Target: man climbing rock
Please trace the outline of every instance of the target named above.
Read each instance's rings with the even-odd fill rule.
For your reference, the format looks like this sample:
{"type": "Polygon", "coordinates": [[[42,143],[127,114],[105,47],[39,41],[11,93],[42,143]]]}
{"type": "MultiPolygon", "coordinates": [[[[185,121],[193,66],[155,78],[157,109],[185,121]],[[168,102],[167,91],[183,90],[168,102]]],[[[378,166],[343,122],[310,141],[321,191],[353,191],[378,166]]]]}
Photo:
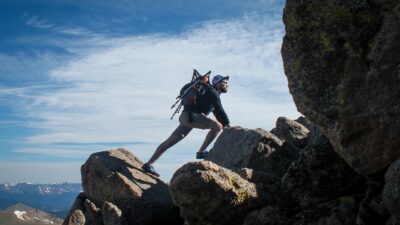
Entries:
{"type": "Polygon", "coordinates": [[[189,105],[184,105],[184,109],[179,118],[179,125],[167,139],[159,145],[147,163],[144,164],[142,168],[146,172],[159,177],[159,174],[157,173],[152,165],[164,152],[188,135],[193,128],[204,129],[211,129],[206,136],[204,141],[200,148],[196,154],[196,159],[204,159],[207,155],[208,151],[206,150],[210,143],[216,138],[223,128],[230,126],[228,117],[221,103],[220,96],[221,93],[226,93],[228,89],[228,82],[229,76],[215,75],[212,80],[212,85],[210,85],[204,90],[202,94],[197,96],[195,100],[195,104],[189,105]],[[212,111],[216,119],[206,117],[212,111]]]}

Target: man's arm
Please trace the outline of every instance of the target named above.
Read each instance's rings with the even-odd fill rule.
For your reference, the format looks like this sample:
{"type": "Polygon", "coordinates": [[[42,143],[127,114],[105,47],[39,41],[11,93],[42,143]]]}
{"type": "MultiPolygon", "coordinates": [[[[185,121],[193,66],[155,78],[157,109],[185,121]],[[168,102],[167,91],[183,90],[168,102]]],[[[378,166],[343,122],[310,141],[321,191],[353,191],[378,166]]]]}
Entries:
{"type": "Polygon", "coordinates": [[[217,92],[214,92],[213,95],[213,102],[214,102],[213,106],[214,108],[213,113],[217,120],[225,127],[229,127],[230,122],[228,117],[223,107],[219,96],[217,92]]]}

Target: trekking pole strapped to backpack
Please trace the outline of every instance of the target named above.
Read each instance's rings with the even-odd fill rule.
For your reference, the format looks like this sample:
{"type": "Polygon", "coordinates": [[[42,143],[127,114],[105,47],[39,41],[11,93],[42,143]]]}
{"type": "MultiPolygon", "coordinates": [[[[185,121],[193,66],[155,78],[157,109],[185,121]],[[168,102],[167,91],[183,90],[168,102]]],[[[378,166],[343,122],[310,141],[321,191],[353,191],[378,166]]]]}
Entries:
{"type": "Polygon", "coordinates": [[[173,114],[171,118],[171,120],[172,120],[175,114],[179,113],[179,112],[181,109],[182,105],[184,105],[183,101],[182,101],[185,96],[192,90],[196,87],[198,86],[209,85],[209,77],[211,73],[211,71],[210,71],[203,75],[200,75],[198,71],[195,69],[194,68],[192,79],[190,83],[185,84],[181,90],[179,95],[176,97],[177,101],[171,106],[171,110],[172,109],[180,102],[179,106],[177,108],[173,114]]]}

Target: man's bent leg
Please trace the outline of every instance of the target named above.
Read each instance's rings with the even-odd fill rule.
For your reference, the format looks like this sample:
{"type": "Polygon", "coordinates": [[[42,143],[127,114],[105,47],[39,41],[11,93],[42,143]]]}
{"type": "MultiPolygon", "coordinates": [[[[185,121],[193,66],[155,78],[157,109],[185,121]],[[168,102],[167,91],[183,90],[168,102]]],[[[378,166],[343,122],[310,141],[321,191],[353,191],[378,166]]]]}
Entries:
{"type": "Polygon", "coordinates": [[[158,146],[156,150],[153,154],[151,158],[148,160],[147,164],[152,164],[168,149],[184,138],[192,129],[192,128],[184,126],[185,125],[180,124],[170,136],[163,142],[158,146]]]}
{"type": "Polygon", "coordinates": [[[189,115],[184,111],[181,115],[179,119],[180,123],[187,127],[203,129],[210,129],[210,130],[207,135],[196,156],[196,158],[204,158],[204,152],[209,145],[218,135],[223,129],[223,125],[221,123],[214,119],[212,119],[203,114],[192,114],[193,120],[194,121],[190,122],[189,121],[189,115]]]}
{"type": "Polygon", "coordinates": [[[206,137],[198,152],[204,152],[209,145],[218,135],[223,129],[223,128],[222,124],[217,121],[212,121],[214,122],[210,122],[210,125],[211,129],[206,136],[206,137]]]}

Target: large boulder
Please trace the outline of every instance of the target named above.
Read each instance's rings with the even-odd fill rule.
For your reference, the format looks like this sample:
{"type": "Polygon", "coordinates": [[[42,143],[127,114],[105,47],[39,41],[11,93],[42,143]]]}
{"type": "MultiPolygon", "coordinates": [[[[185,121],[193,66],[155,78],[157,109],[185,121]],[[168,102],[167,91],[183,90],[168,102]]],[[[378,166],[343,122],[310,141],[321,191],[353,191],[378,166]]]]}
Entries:
{"type": "MultiPolygon", "coordinates": [[[[171,224],[182,224],[183,222],[179,215],[179,210],[173,203],[167,184],[158,178],[143,172],[141,168],[143,164],[137,157],[127,150],[123,149],[115,149],[117,150],[105,151],[92,154],[82,166],[81,169],[84,194],[79,195],[74,205],[71,209],[70,214],[76,217],[81,215],[79,212],[83,213],[86,224],[97,224],[95,225],[118,223],[130,225],[153,225],[164,224],[168,222],[171,224]]],[[[74,221],[82,221],[75,218],[74,221]]],[[[67,225],[74,225],[74,223],[70,223],[67,225]]]]}
{"type": "Polygon", "coordinates": [[[371,175],[381,170],[400,157],[400,104],[400,81],[399,76],[400,52],[400,0],[331,0],[287,0],[283,18],[285,24],[286,32],[283,42],[282,51],[285,73],[289,82],[289,89],[299,111],[319,126],[328,137],[334,148],[349,165],[359,173],[365,175],[371,175]]]}
{"type": "Polygon", "coordinates": [[[288,143],[284,142],[273,134],[263,129],[248,129],[240,127],[232,127],[224,130],[216,141],[213,147],[210,151],[206,159],[226,168],[236,171],[245,168],[249,168],[258,171],[263,171],[281,178],[285,173],[288,167],[292,161],[298,158],[299,154],[299,149],[292,146],[288,143]]]}
{"type": "Polygon", "coordinates": [[[185,220],[187,224],[194,225],[240,225],[244,219],[246,214],[260,207],[264,204],[268,203],[268,196],[263,196],[264,193],[259,193],[255,184],[244,179],[237,174],[229,170],[219,166],[209,161],[200,161],[196,162],[189,162],[175,172],[170,182],[170,190],[175,204],[179,206],[181,210],[181,215],[185,220]]]}

